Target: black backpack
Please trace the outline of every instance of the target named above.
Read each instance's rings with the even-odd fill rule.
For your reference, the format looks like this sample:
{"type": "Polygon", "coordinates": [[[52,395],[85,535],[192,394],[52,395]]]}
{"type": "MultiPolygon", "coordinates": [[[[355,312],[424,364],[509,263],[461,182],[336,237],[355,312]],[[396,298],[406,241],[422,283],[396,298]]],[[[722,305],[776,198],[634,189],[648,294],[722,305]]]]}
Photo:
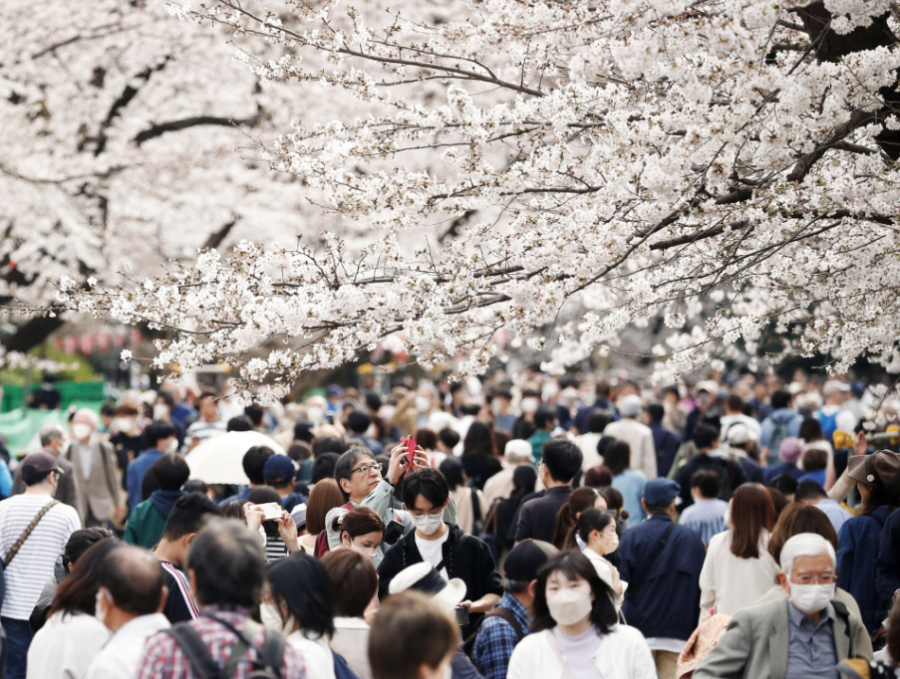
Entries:
{"type": "Polygon", "coordinates": [[[199,634],[188,622],[179,623],[165,632],[170,635],[185,654],[195,675],[200,679],[229,679],[233,677],[238,665],[245,661],[250,662],[253,668],[247,675],[247,679],[282,679],[282,669],[285,646],[285,638],[280,634],[267,629],[262,647],[257,649],[247,637],[227,622],[207,615],[234,633],[238,638],[224,667],[213,659],[199,634]],[[252,647],[256,652],[256,659],[246,657],[247,652],[252,647]]]}

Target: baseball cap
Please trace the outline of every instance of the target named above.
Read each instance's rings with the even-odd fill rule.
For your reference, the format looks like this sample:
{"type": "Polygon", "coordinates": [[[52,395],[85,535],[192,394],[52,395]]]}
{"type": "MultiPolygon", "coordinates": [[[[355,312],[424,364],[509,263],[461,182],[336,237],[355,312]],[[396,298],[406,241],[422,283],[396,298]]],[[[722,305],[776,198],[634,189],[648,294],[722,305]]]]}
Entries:
{"type": "Polygon", "coordinates": [[[701,391],[705,391],[711,395],[715,396],[718,394],[719,388],[718,383],[712,380],[704,380],[697,383],[695,391],[698,393],[701,391]]]}
{"type": "Polygon", "coordinates": [[[518,542],[509,553],[504,563],[504,576],[509,580],[525,582],[530,582],[537,579],[539,570],[552,556],[558,553],[557,548],[546,542],[529,539],[518,542]]]}
{"type": "Polygon", "coordinates": [[[668,505],[680,494],[680,488],[679,484],[672,480],[663,478],[656,478],[647,481],[644,488],[643,497],[647,505],[658,506],[668,505]]]}
{"type": "Polygon", "coordinates": [[[854,480],[870,486],[882,485],[893,495],[900,493],[900,454],[887,450],[881,450],[869,455],[859,455],[851,456],[848,461],[848,477],[854,480]]]}
{"type": "Polygon", "coordinates": [[[526,440],[520,439],[512,439],[506,443],[504,450],[504,455],[507,460],[513,461],[532,460],[533,456],[532,451],[532,446],[526,440]]]}
{"type": "Polygon", "coordinates": [[[265,463],[264,467],[263,476],[266,481],[281,482],[287,482],[297,474],[292,460],[286,455],[275,454],[269,456],[265,463]]]}
{"type": "Polygon", "coordinates": [[[618,410],[623,417],[635,417],[642,411],[642,401],[640,397],[636,395],[629,395],[622,398],[618,405],[618,410]]]}
{"type": "Polygon", "coordinates": [[[42,451],[39,451],[28,454],[21,463],[23,481],[27,484],[32,483],[39,477],[53,471],[63,472],[58,465],[58,460],[54,454],[42,451]]]}
{"type": "Polygon", "coordinates": [[[327,387],[326,394],[330,397],[343,397],[344,392],[341,386],[334,384],[327,387]]]}
{"type": "Polygon", "coordinates": [[[838,380],[828,380],[823,387],[823,395],[827,398],[836,393],[841,392],[850,392],[851,386],[838,380]]]}
{"type": "Polygon", "coordinates": [[[748,442],[751,438],[749,429],[746,425],[738,423],[733,425],[728,429],[726,438],[727,442],[738,445],[742,445],[748,442]]]}
{"type": "Polygon", "coordinates": [[[408,590],[418,591],[432,596],[432,600],[454,609],[465,599],[467,588],[465,582],[461,579],[455,577],[446,582],[429,563],[421,562],[408,567],[399,572],[391,581],[389,585],[389,593],[393,595],[408,590]]]}

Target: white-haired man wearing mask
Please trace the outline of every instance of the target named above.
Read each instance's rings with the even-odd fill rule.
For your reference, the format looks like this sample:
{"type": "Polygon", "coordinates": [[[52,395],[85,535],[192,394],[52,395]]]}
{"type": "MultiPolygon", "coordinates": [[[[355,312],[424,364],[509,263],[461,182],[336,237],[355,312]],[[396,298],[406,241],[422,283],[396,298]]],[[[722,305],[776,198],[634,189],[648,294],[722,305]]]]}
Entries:
{"type": "Polygon", "coordinates": [[[124,510],[121,494],[121,483],[117,471],[117,459],[113,447],[106,441],[95,435],[99,422],[96,412],[82,407],[74,414],[71,427],[73,441],[64,451],[62,457],[72,465],[74,479],[79,491],[79,503],[78,510],[85,527],[104,526],[110,521],[119,519],[124,510]]]}
{"type": "Polygon", "coordinates": [[[805,533],[793,537],[786,542],[781,553],[781,572],[778,577],[789,598],[744,608],[736,613],[719,642],[694,673],[694,679],[748,678],[763,677],[774,679],[838,679],[837,664],[849,658],[872,659],[872,645],[866,630],[861,621],[842,604],[834,600],[837,577],[835,552],[832,544],[820,535],[805,533]]]}

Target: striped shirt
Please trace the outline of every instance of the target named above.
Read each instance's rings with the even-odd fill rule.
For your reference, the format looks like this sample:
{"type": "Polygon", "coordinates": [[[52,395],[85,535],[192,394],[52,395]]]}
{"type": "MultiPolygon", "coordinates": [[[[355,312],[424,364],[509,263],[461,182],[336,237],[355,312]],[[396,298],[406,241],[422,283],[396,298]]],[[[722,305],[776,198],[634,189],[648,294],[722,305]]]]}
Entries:
{"type": "MultiPolygon", "coordinates": [[[[72,507],[65,504],[58,504],[47,512],[29,536],[4,572],[6,588],[0,615],[17,620],[28,620],[46,582],[52,577],[57,557],[62,553],[71,534],[82,527],[77,511],[72,507]]],[[[0,559],[4,559],[39,511],[53,499],[48,495],[37,495],[23,494],[0,501],[0,559]]]]}
{"type": "Polygon", "coordinates": [[[197,439],[201,441],[226,433],[226,424],[223,420],[218,420],[214,422],[207,422],[199,419],[188,427],[185,437],[188,439],[197,439]]]}
{"type": "Polygon", "coordinates": [[[189,581],[184,572],[169,562],[161,561],[165,584],[168,590],[168,595],[163,613],[172,625],[198,618],[199,614],[198,607],[193,597],[189,581]]]}
{"type": "Polygon", "coordinates": [[[680,524],[693,530],[698,534],[704,544],[709,544],[713,536],[728,529],[724,518],[728,508],[728,503],[719,499],[702,499],[697,501],[692,505],[684,510],[679,519],[680,524]]]}

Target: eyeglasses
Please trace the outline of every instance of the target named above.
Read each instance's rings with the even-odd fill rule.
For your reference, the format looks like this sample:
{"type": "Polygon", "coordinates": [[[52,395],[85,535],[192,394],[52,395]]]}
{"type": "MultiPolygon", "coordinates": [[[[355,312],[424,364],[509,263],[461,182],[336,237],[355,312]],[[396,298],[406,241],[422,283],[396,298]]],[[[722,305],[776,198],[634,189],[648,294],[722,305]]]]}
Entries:
{"type": "Polygon", "coordinates": [[[363,472],[364,474],[368,474],[372,471],[376,471],[379,475],[381,474],[382,466],[376,463],[371,464],[363,464],[351,470],[351,473],[359,472],[363,472]]]}
{"type": "Polygon", "coordinates": [[[835,573],[827,571],[818,574],[802,573],[793,578],[793,575],[790,579],[794,584],[803,585],[817,584],[818,585],[832,585],[835,581],[835,573]]]}

